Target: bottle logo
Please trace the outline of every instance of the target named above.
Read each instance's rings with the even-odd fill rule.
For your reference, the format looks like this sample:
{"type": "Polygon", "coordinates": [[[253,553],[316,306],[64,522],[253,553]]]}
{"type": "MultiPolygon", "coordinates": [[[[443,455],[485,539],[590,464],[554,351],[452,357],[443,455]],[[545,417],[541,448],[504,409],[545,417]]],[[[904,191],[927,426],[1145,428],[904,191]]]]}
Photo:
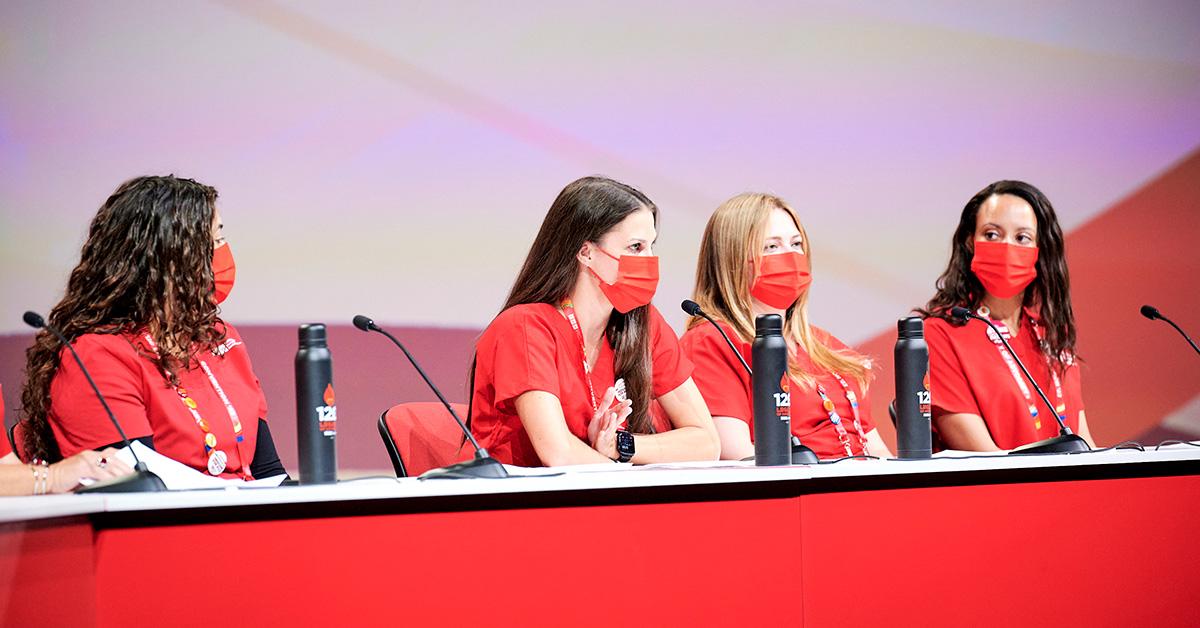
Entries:
{"type": "Polygon", "coordinates": [[[326,405],[315,407],[319,429],[324,436],[335,436],[337,415],[335,401],[334,390],[331,383],[327,385],[322,397],[326,405]]]}
{"type": "Polygon", "coordinates": [[[923,379],[923,384],[924,390],[917,391],[917,397],[919,410],[926,420],[931,419],[931,405],[930,378],[928,370],[927,370],[923,379]]]}
{"type": "Polygon", "coordinates": [[[786,373],[781,377],[780,386],[782,392],[774,393],[777,417],[782,420],[790,420],[790,405],[789,378],[786,373]]]}

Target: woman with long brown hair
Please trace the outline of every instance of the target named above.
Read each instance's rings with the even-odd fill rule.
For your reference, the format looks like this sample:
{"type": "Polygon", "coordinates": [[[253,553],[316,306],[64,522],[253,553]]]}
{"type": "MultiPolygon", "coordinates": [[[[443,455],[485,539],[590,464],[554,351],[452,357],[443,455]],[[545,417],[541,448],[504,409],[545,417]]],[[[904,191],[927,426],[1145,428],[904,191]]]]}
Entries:
{"type": "MultiPolygon", "coordinates": [[[[710,217],[701,242],[694,299],[703,311],[717,320],[746,362],[752,365],[751,344],[755,335],[755,319],[762,314],[777,314],[783,318],[783,335],[789,349],[791,432],[822,459],[867,455],[889,458],[891,454],[871,422],[869,388],[871,369],[867,360],[824,330],[810,324],[807,307],[811,277],[810,242],[794,209],[778,196],[748,192],[725,201],[710,217]]],[[[695,366],[694,378],[713,415],[720,438],[722,459],[741,459],[754,455],[751,378],[717,329],[700,316],[692,316],[681,342],[695,366]]]]}
{"type": "MultiPolygon", "coordinates": [[[[217,190],[189,179],[149,176],[126,181],[110,196],[93,219],[78,264],[71,273],[63,299],[51,311],[48,321],[72,343],[126,434],[179,461],[217,477],[248,479],[284,473],[265,422],[266,404],[245,347],[235,329],[218,317],[218,306],[233,286],[234,266],[216,206],[217,190]]],[[[61,358],[66,350],[50,332],[42,330],[27,353],[27,380],[22,397],[26,425],[23,452],[28,456],[51,460],[117,443],[119,436],[74,360],[61,358]]]]}
{"type": "Polygon", "coordinates": [[[987,451],[1013,448],[1058,435],[1058,425],[1027,382],[995,333],[977,321],[967,322],[952,318],[949,310],[961,306],[995,323],[1040,387],[1046,392],[1065,423],[1094,447],[1084,412],[1079,369],[1075,356],[1076,330],[1072,311],[1064,237],[1052,205],[1042,192],[1026,182],[1005,180],[987,186],[966,203],[954,234],[949,265],[937,282],[937,293],[920,312],[926,317],[925,334],[930,354],[930,383],[933,425],[942,445],[951,449],[987,451]]]}
{"type": "Polygon", "coordinates": [[[604,177],[587,177],[569,184],[553,202],[503,308],[478,341],[471,377],[471,429],[482,445],[500,462],[525,466],[548,466],[614,461],[640,463],[716,459],[719,445],[711,419],[691,378],[691,364],[681,354],[677,337],[650,302],[658,283],[657,260],[651,253],[657,234],[657,208],[642,192],[604,177]]]}

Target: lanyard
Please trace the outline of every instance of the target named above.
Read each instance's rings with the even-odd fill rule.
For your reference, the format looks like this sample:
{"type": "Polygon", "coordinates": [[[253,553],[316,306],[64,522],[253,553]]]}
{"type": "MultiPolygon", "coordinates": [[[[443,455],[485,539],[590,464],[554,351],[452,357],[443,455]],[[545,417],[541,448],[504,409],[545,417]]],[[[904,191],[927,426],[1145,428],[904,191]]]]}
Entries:
{"type": "Polygon", "coordinates": [[[561,301],[560,306],[570,323],[574,331],[580,346],[583,368],[584,378],[587,384],[590,395],[591,405],[594,411],[599,410],[599,405],[591,378],[587,360],[586,346],[581,329],[577,321],[572,301],[568,297],[561,301]]]}
{"type": "MultiPolygon", "coordinates": [[[[215,477],[225,470],[228,455],[216,448],[217,442],[215,435],[210,432],[208,422],[199,414],[196,401],[190,397],[185,389],[172,383],[172,387],[180,397],[183,404],[189,411],[198,426],[204,434],[204,447],[208,462],[208,472],[215,477]]],[[[242,474],[244,479],[248,481],[252,479],[248,469],[241,423],[236,410],[211,369],[203,359],[197,359],[210,384],[221,400],[231,421],[239,454],[242,460],[242,474]]],[[[147,332],[143,337],[154,352],[158,355],[158,348],[152,336],[147,332]]]]}
{"type": "MultiPolygon", "coordinates": [[[[987,331],[989,337],[997,348],[1002,358],[1009,369],[1010,373],[1020,389],[1026,401],[1035,429],[1041,429],[1041,422],[1038,409],[1028,386],[1014,359],[1006,349],[1001,339],[990,326],[987,331]]],[[[1047,365],[1056,394],[1056,402],[1055,412],[1065,421],[1065,406],[1060,378],[1047,357],[1047,365]]],[[[1028,317],[1030,330],[1040,342],[1042,332],[1032,317],[1028,317]]],[[[1004,339],[1011,339],[1011,334],[1005,324],[999,321],[993,321],[1004,339]]]]}
{"type": "MultiPolygon", "coordinates": [[[[834,408],[834,403],[829,397],[824,387],[818,382],[816,386],[819,395],[822,399],[823,407],[826,411],[837,432],[839,440],[848,456],[854,456],[848,432],[842,423],[842,419],[834,408]]],[[[867,449],[867,445],[861,422],[860,412],[855,394],[842,376],[836,373],[832,373],[842,387],[846,397],[851,406],[853,423],[856,430],[860,446],[864,455],[870,455],[867,449]]]]}

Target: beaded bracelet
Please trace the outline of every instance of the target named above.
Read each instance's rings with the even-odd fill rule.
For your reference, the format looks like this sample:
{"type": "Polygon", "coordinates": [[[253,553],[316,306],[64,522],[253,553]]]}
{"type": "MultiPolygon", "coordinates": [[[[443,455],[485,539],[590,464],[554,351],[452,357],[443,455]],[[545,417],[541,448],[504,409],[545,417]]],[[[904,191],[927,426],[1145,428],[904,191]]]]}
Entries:
{"type": "Polygon", "coordinates": [[[32,462],[28,465],[33,472],[34,480],[33,495],[41,495],[47,493],[48,483],[48,469],[49,463],[45,460],[34,458],[32,462]],[[39,474],[39,465],[40,467],[40,477],[39,474]]]}

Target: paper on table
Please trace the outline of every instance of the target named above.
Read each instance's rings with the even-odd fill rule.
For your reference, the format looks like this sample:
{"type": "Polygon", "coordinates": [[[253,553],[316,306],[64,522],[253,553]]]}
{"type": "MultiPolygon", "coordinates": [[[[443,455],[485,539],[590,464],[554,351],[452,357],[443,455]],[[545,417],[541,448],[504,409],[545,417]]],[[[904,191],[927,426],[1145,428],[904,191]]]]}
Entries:
{"type": "MultiPolygon", "coordinates": [[[[268,478],[251,481],[225,479],[206,475],[190,467],[156,452],[138,441],[134,441],[130,444],[136,451],[138,458],[145,462],[149,470],[159,476],[169,490],[209,489],[214,488],[275,487],[280,485],[287,476],[282,474],[268,478]]],[[[136,461],[128,448],[122,448],[116,456],[132,468],[136,461]]]]}

